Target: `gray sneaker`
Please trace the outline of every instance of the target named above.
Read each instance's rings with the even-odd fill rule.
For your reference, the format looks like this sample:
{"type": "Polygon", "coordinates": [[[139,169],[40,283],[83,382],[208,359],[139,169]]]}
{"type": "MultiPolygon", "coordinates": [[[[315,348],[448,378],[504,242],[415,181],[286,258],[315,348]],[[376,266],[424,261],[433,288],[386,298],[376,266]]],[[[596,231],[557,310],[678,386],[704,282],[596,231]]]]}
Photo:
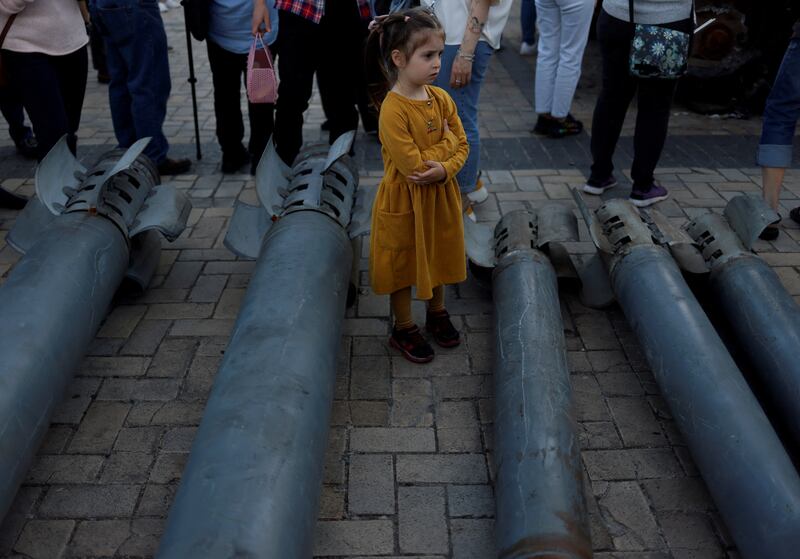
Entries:
{"type": "Polygon", "coordinates": [[[654,182],[648,190],[640,190],[635,187],[632,191],[629,199],[636,207],[646,207],[667,199],[669,194],[667,190],[662,186],[654,182]]]}

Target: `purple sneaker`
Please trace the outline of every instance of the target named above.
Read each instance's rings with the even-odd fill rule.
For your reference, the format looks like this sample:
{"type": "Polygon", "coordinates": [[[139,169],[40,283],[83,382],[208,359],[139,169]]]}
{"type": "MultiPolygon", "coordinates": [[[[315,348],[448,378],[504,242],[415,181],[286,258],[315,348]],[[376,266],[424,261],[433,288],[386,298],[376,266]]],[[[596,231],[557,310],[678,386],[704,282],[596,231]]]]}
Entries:
{"type": "Polygon", "coordinates": [[[640,190],[636,188],[633,188],[629,199],[636,207],[646,207],[667,199],[669,195],[668,191],[662,186],[654,182],[648,190],[640,190]]]}
{"type": "Polygon", "coordinates": [[[592,178],[590,178],[583,187],[583,191],[589,194],[596,195],[600,195],[617,185],[617,182],[613,175],[612,175],[603,180],[599,180],[592,178]]]}

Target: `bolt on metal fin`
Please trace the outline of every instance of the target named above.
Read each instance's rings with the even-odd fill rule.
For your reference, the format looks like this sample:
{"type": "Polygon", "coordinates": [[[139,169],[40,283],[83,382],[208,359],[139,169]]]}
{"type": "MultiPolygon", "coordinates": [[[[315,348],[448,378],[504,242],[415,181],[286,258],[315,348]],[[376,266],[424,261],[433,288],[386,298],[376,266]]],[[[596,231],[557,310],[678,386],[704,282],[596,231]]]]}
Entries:
{"type": "Polygon", "coordinates": [[[731,199],[727,204],[723,213],[730,225],[742,241],[748,250],[752,249],[753,244],[768,225],[778,222],[781,218],[775,211],[771,209],[761,197],[742,194],[731,199]]]}
{"type": "Polygon", "coordinates": [[[87,170],[75,157],[68,148],[67,135],[64,135],[45,156],[35,169],[35,189],[37,197],[54,216],[62,213],[69,199],[70,195],[66,193],[65,189],[76,190],[82,181],[77,176],[84,174],[87,170]]]}
{"type": "Polygon", "coordinates": [[[251,205],[237,201],[234,212],[230,220],[224,241],[225,247],[241,257],[255,260],[259,255],[264,236],[273,224],[272,216],[262,207],[251,205]]]}

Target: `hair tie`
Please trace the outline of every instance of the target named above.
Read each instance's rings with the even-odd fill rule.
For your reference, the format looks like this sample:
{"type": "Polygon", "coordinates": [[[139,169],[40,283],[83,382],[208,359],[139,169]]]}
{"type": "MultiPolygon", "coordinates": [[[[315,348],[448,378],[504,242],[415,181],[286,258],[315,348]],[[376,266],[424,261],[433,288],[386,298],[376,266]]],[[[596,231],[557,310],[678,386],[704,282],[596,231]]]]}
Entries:
{"type": "Polygon", "coordinates": [[[407,22],[411,19],[410,16],[406,15],[404,18],[404,22],[407,22]]]}
{"type": "Polygon", "coordinates": [[[377,30],[378,32],[382,32],[382,27],[384,22],[388,15],[381,15],[370,21],[368,25],[368,30],[373,31],[377,30]]]}

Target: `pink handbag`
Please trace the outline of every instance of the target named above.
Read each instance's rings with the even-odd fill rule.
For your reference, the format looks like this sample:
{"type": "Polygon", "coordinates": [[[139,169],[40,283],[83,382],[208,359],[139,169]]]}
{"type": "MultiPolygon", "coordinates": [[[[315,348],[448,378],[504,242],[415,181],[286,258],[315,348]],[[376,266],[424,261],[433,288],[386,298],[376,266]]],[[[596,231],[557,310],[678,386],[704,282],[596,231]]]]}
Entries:
{"type": "Polygon", "coordinates": [[[249,52],[247,66],[247,95],[250,102],[254,104],[265,103],[276,103],[278,90],[278,83],[269,49],[264,44],[261,34],[256,34],[249,52]]]}

